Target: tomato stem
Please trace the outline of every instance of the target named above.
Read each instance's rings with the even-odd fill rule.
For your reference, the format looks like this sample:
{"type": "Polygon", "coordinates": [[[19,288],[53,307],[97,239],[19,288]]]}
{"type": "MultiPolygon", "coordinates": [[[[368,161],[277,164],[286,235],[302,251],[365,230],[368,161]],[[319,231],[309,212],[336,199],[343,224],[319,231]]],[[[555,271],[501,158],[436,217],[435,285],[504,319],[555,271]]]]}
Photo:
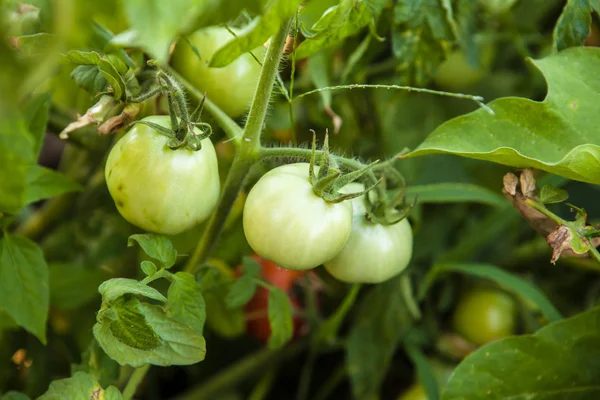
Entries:
{"type": "Polygon", "coordinates": [[[143,366],[135,369],[130,377],[128,382],[123,392],[123,399],[128,400],[132,399],[135,394],[138,387],[140,385],[151,366],[149,363],[143,366]]]}
{"type": "MultiPolygon", "coordinates": [[[[271,38],[269,47],[266,54],[253,101],[251,106],[246,125],[241,136],[235,136],[241,141],[238,145],[238,149],[229,172],[215,212],[213,213],[199,242],[183,270],[195,275],[199,267],[208,257],[218,238],[232,207],[236,200],[248,173],[255,162],[259,160],[259,153],[261,148],[260,137],[263,127],[273,87],[278,70],[281,54],[283,50],[292,19],[292,17],[282,24],[278,33],[271,38]]],[[[215,111],[206,98],[205,105],[211,114],[215,111]]],[[[189,90],[194,96],[199,95],[198,91],[189,90]]],[[[185,81],[181,80],[182,84],[187,85],[185,81]]]]}

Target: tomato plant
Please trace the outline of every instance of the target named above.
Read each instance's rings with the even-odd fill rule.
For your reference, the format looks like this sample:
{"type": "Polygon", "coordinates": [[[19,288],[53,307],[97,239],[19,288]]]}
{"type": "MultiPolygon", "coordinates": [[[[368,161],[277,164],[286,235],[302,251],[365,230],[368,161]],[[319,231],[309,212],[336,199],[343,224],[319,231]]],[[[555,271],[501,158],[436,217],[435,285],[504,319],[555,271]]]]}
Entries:
{"type": "Polygon", "coordinates": [[[517,311],[515,302],[509,295],[497,290],[493,290],[475,289],[464,294],[459,301],[454,311],[452,320],[454,329],[468,340],[478,345],[482,345],[495,340],[514,334],[516,330],[516,315],[517,311]]]}
{"type": "Polygon", "coordinates": [[[349,202],[329,203],[315,194],[309,180],[309,163],[297,163],[278,167],[264,175],[249,192],[243,212],[244,231],[249,244],[257,254],[273,261],[286,268],[301,270],[312,269],[330,260],[340,252],[350,235],[352,224],[352,206],[349,202]]]}
{"type": "Polygon", "coordinates": [[[297,399],[388,399],[474,400],[534,398],[597,398],[600,286],[599,125],[600,76],[599,27],[600,6],[597,1],[537,0],[370,1],[362,0],[179,1],[1,1],[0,5],[0,359],[0,399],[297,399]]]}
{"type": "Polygon", "coordinates": [[[247,53],[242,55],[227,66],[219,68],[211,68],[207,64],[216,51],[232,40],[242,30],[234,29],[229,30],[223,27],[214,26],[205,28],[195,32],[184,40],[179,41],[173,53],[171,62],[174,68],[199,89],[207,94],[208,99],[212,101],[224,111],[232,117],[238,117],[247,112],[250,106],[254,93],[260,72],[260,64],[265,52],[263,47],[258,47],[252,50],[252,54],[247,53]]]}
{"type": "MultiPolygon", "coordinates": [[[[173,235],[188,229],[204,221],[214,209],[219,195],[219,181],[217,160],[214,148],[210,140],[204,139],[200,150],[196,151],[185,149],[172,150],[167,146],[168,138],[150,126],[137,124],[115,144],[108,157],[106,164],[106,179],[108,188],[121,215],[131,223],[149,231],[173,235]]],[[[145,117],[145,121],[165,126],[170,125],[169,118],[165,116],[145,117]]]]}

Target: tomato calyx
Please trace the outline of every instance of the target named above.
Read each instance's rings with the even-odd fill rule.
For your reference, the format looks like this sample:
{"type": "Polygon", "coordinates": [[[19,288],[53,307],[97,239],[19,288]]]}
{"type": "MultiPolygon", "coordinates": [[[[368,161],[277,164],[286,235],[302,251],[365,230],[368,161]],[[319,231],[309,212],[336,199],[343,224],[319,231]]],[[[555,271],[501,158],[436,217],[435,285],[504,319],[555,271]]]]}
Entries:
{"type": "MultiPolygon", "coordinates": [[[[167,145],[171,150],[177,150],[181,148],[186,148],[193,151],[198,151],[202,149],[201,141],[209,137],[212,133],[212,128],[210,124],[201,121],[201,117],[205,96],[193,112],[190,114],[183,90],[180,84],[172,77],[157,67],[158,70],[156,74],[157,86],[144,93],[131,101],[138,102],[144,101],[156,95],[162,94],[167,96],[169,107],[169,112],[171,123],[171,128],[166,127],[149,121],[142,120],[131,123],[128,127],[138,123],[144,124],[154,129],[169,138],[167,145]],[[201,132],[196,133],[195,127],[201,132]]],[[[155,62],[151,60],[147,63],[152,66],[156,66],[155,62]]]]}
{"type": "Polygon", "coordinates": [[[309,175],[309,181],[313,187],[315,194],[322,198],[327,202],[332,203],[338,203],[358,197],[367,193],[380,183],[379,181],[362,191],[351,193],[345,193],[339,192],[343,187],[359,179],[371,171],[374,166],[378,163],[378,160],[360,169],[343,174],[338,164],[329,152],[328,134],[326,133],[322,150],[322,154],[318,164],[318,173],[315,173],[316,155],[316,134],[313,130],[312,154],[310,162],[309,175]]]}

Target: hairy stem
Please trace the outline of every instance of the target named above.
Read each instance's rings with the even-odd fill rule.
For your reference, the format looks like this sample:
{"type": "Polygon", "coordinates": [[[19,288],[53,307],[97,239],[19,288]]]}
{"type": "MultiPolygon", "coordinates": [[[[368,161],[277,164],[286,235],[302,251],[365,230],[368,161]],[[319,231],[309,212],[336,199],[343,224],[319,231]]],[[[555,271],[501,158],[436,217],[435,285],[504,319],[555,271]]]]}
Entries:
{"type": "Polygon", "coordinates": [[[291,22],[290,18],[287,22],[283,23],[279,31],[271,40],[266,54],[255,94],[237,152],[228,175],[216,209],[210,219],[201,239],[183,270],[190,273],[195,274],[200,266],[206,259],[214,246],[225,223],[227,217],[241,189],[245,179],[252,166],[259,158],[259,153],[261,148],[260,137],[268,107],[270,97],[278,70],[280,58],[291,22]]]}

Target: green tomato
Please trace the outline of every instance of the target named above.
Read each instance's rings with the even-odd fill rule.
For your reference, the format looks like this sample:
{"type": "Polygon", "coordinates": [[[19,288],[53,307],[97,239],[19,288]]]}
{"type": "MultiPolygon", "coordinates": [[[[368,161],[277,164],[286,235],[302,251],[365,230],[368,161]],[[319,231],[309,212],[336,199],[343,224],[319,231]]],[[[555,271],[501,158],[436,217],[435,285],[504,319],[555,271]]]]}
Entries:
{"type": "MultiPolygon", "coordinates": [[[[205,220],[216,206],[220,190],[217,157],[211,139],[205,139],[201,142],[202,148],[198,151],[192,151],[186,148],[172,150],[167,146],[168,138],[154,129],[142,124],[137,124],[118,141],[109,154],[105,169],[105,174],[108,188],[121,215],[129,222],[143,229],[161,234],[174,235],[189,229],[205,220]]],[[[170,118],[166,116],[152,116],[142,119],[166,127],[170,127],[170,118]]]]}
{"type": "Polygon", "coordinates": [[[415,383],[409,387],[397,400],[428,400],[428,397],[424,387],[419,383],[415,383]]]}
{"type": "Polygon", "coordinates": [[[450,54],[446,60],[439,66],[434,80],[439,87],[445,90],[457,92],[468,88],[482,81],[488,74],[493,62],[494,54],[493,42],[484,36],[478,36],[475,41],[479,51],[479,59],[478,65],[473,65],[469,62],[465,53],[461,50],[456,50],[450,54]]]}
{"type": "Polygon", "coordinates": [[[465,294],[459,301],[453,315],[453,326],[456,332],[471,342],[480,346],[492,341],[511,335],[515,333],[516,317],[517,310],[515,302],[511,296],[503,292],[497,290],[483,289],[476,289],[465,294]]]}
{"type": "Polygon", "coordinates": [[[500,15],[504,14],[510,10],[510,8],[519,0],[479,0],[479,2],[484,9],[491,14],[496,15],[500,15]]]}
{"type": "MultiPolygon", "coordinates": [[[[201,91],[207,93],[207,98],[232,117],[238,117],[248,111],[254,95],[261,69],[260,65],[249,53],[245,53],[227,66],[220,68],[209,68],[207,64],[215,52],[235,37],[226,28],[214,26],[197,31],[187,38],[198,51],[202,59],[199,59],[187,41],[183,40],[178,43],[173,53],[171,62],[175,70],[201,91]]],[[[264,47],[259,47],[252,52],[261,62],[264,57],[265,51],[264,47]]],[[[233,30],[237,35],[240,31],[233,30]]]]}
{"type": "MultiPolygon", "coordinates": [[[[406,218],[393,225],[382,225],[369,222],[365,218],[365,212],[364,195],[352,200],[354,212],[351,235],[342,251],[334,258],[323,265],[332,276],[341,281],[351,283],[380,283],[397,275],[407,267],[412,257],[413,235],[410,224],[406,218]]],[[[344,187],[343,191],[349,193],[364,191],[364,184],[353,183],[344,187]]]]}
{"type": "Polygon", "coordinates": [[[288,269],[304,270],[314,268],[330,260],[341,251],[349,237],[352,226],[352,205],[349,201],[338,203],[329,203],[315,194],[309,180],[309,163],[297,163],[277,167],[265,174],[254,186],[248,194],[243,212],[243,226],[246,238],[250,246],[258,255],[288,269]]]}

